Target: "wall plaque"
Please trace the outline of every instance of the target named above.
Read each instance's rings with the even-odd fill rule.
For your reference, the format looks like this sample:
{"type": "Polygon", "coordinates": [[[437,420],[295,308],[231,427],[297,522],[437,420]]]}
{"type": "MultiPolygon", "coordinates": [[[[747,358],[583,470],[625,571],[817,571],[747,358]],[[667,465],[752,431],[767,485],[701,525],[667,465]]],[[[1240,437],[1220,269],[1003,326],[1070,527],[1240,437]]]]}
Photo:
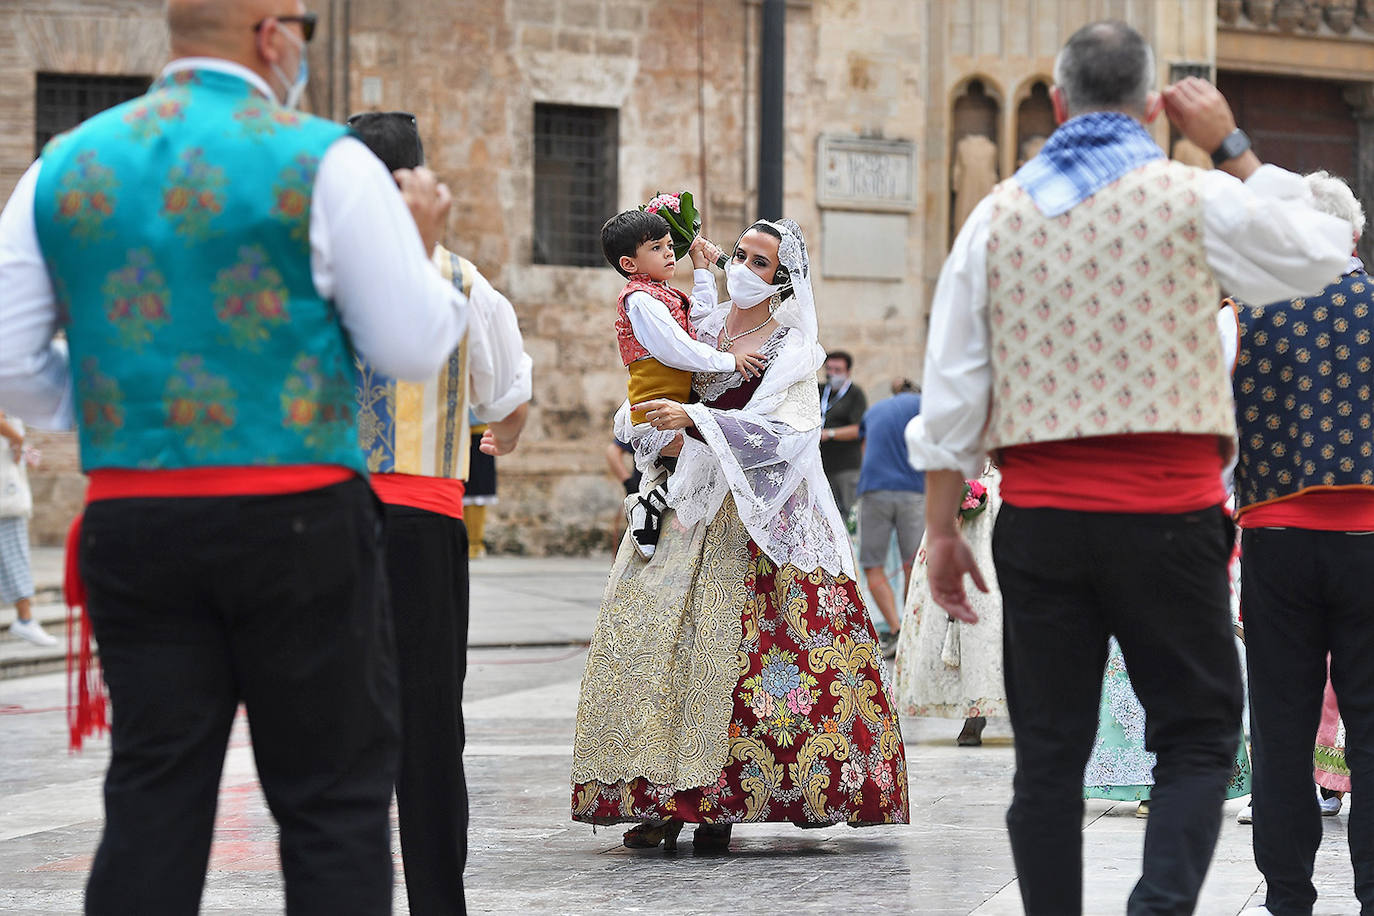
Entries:
{"type": "Polygon", "coordinates": [[[821,208],[886,211],[913,211],[917,206],[916,146],[913,141],[856,138],[845,136],[823,135],[819,139],[817,166],[817,204],[821,208]]]}

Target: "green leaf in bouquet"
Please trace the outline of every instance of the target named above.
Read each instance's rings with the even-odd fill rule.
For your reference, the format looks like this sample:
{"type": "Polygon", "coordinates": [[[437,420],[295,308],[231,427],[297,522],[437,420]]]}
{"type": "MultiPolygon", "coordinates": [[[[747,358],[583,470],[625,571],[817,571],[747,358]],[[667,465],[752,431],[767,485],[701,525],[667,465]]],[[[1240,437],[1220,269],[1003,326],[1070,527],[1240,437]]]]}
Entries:
{"type": "Polygon", "coordinates": [[[684,224],[690,226],[694,224],[699,228],[701,220],[697,209],[694,204],[694,198],[690,191],[683,191],[679,193],[680,205],[680,215],[684,224]]]}

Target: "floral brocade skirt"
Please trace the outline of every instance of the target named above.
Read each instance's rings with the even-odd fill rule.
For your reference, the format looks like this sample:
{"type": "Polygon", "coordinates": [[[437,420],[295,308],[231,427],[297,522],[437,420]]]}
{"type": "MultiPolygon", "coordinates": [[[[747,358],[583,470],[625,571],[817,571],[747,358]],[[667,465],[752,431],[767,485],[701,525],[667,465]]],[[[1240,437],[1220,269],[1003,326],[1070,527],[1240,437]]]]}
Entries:
{"type": "Polygon", "coordinates": [[[750,541],[738,659],[740,675],[734,689],[724,766],[715,782],[688,788],[656,784],[641,776],[608,784],[595,781],[572,784],[573,819],[597,824],[666,819],[698,823],[787,822],[806,827],[909,822],[906,762],[892,695],[884,682],[878,642],[853,580],[818,570],[808,573],[789,566],[777,567],[750,541]]]}
{"type": "MultiPolygon", "coordinates": [[[[1146,713],[1132,687],[1119,644],[1112,637],[1104,674],[1098,731],[1092,753],[1084,774],[1084,797],[1120,801],[1148,801],[1151,793],[1156,755],[1145,749],[1146,713]]],[[[1234,799],[1251,793],[1252,775],[1248,751],[1243,734],[1238,734],[1236,755],[1225,798],[1234,799]]]]}

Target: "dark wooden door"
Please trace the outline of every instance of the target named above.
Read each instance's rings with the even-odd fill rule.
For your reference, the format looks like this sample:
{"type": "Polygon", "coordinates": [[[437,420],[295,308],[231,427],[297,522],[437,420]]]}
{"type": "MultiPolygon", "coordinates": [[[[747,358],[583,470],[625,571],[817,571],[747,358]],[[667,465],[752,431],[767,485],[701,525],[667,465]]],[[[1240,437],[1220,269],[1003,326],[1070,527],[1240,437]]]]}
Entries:
{"type": "Polygon", "coordinates": [[[1342,97],[1344,86],[1337,82],[1272,75],[1220,72],[1216,84],[1230,101],[1238,123],[1251,138],[1257,155],[1263,160],[1300,173],[1323,169],[1344,179],[1357,189],[1357,126],[1349,107],[1342,97]]]}

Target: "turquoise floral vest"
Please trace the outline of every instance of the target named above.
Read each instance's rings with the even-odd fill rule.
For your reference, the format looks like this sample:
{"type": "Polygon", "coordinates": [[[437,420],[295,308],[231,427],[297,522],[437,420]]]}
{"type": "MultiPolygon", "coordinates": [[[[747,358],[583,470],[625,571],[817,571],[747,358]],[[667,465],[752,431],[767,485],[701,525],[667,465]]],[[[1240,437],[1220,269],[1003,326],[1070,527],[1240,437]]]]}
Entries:
{"type": "Polygon", "coordinates": [[[1374,487],[1374,388],[1370,382],[1374,363],[1374,282],[1362,267],[1336,281],[1317,296],[1255,307],[1239,304],[1239,344],[1234,382],[1240,448],[1236,484],[1240,512],[1260,504],[1286,499],[1314,488],[1374,487]]]}
{"type": "Polygon", "coordinates": [[[347,133],[341,125],[284,109],[238,76],[207,70],[177,72],[155,83],[146,95],[97,115],[46,147],[36,189],[35,222],[69,341],[82,462],[86,470],[105,468],[169,469],[208,466],[333,464],[366,472],[354,427],[353,350],[333,306],[316,292],[310,269],[309,220],[315,173],[327,148],[347,133]]]}

